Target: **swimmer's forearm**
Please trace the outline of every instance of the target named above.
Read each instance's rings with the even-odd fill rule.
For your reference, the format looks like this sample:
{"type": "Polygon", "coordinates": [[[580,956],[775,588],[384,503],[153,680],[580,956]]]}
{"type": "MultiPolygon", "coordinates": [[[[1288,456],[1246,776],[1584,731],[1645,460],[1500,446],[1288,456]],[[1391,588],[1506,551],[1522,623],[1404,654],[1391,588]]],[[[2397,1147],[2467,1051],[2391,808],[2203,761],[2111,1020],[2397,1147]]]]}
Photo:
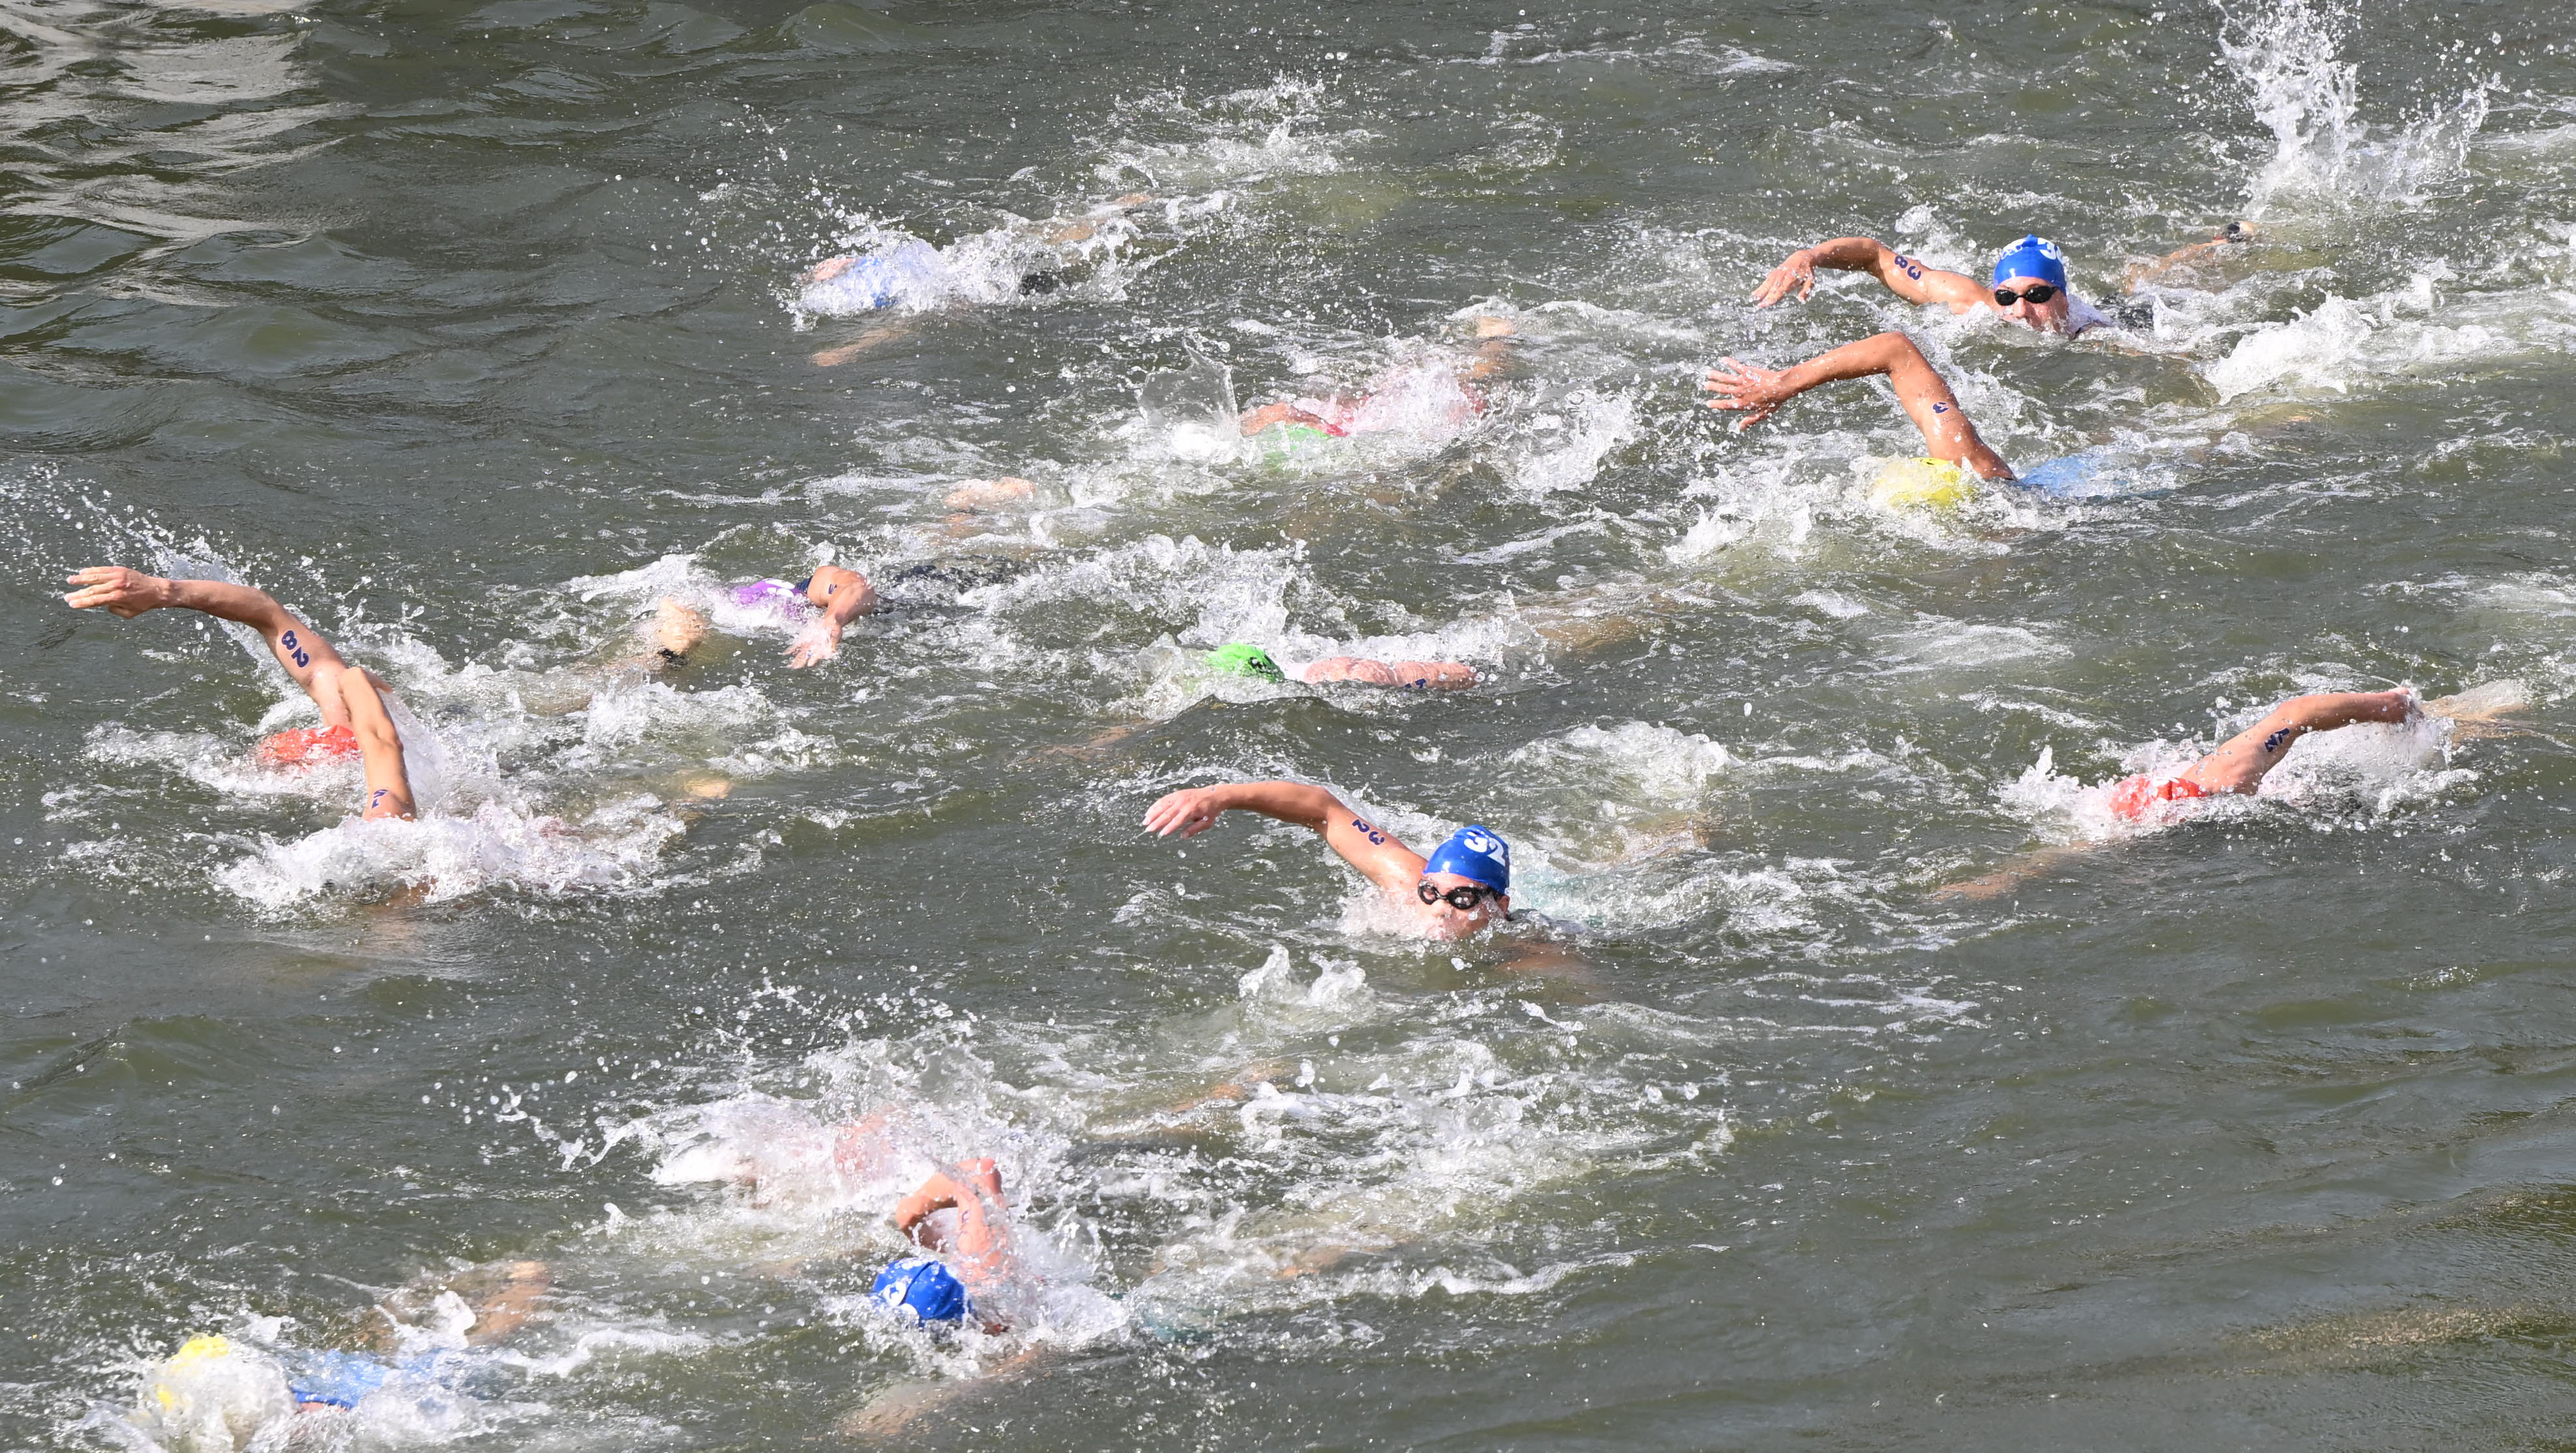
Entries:
{"type": "Polygon", "coordinates": [[[1348,810],[1332,793],[1310,784],[1281,781],[1226,784],[1211,789],[1224,810],[1247,810],[1321,832],[1334,815],[1348,810]]]}
{"type": "Polygon", "coordinates": [[[1781,372],[1780,381],[1793,395],[1827,383],[1889,373],[1903,349],[1912,348],[1900,334],[1881,334],[1837,347],[1781,372]]]}
{"type": "Polygon", "coordinates": [[[1892,251],[1874,239],[1859,236],[1832,239],[1800,250],[1808,253],[1814,266],[1850,271],[1878,271],[1883,259],[1892,255],[1892,251]]]}
{"type": "Polygon", "coordinates": [[[294,624],[292,617],[268,594],[255,588],[221,581],[169,580],[162,582],[161,606],[194,610],[243,624],[270,636],[294,624]]]}

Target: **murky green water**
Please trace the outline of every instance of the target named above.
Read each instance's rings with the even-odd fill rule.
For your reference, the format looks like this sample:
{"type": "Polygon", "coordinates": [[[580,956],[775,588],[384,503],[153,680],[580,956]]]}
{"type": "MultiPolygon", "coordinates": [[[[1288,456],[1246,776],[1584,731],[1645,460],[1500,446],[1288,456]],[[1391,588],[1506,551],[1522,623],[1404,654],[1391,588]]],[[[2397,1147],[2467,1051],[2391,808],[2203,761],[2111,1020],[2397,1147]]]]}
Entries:
{"type": "Polygon", "coordinates": [[[9,6],[0,379],[12,633],[0,689],[0,1059],[0,1426],[10,1447],[704,1448],[884,1441],[953,1448],[2550,1447],[2576,1412],[2576,1161],[2569,989],[2568,341],[2576,331],[2576,32],[2550,7],[1896,9],[1088,6],[592,3],[63,4],[9,6]],[[309,719],[275,674],[191,619],[74,617],[54,593],[70,567],[185,561],[260,582],[393,681],[440,743],[442,805],[419,825],[344,824],[355,780],[258,769],[258,736],[309,719]],[[1914,452],[1900,412],[1872,386],[1816,393],[1742,437],[1694,407],[1697,371],[1727,353],[1775,365],[1888,326],[1921,340],[2007,459],[2097,462],[2092,494],[1899,519],[1865,504],[1866,458],[1914,452]],[[336,1346],[377,1298],[522,1258],[552,1267],[553,1303],[468,1386],[394,1385],[348,1413],[292,1414],[209,1383],[194,1427],[154,1404],[151,1366],[207,1331],[258,1363],[336,1346]],[[1792,245],[1857,230],[1964,267],[2032,228],[2065,242],[2082,291],[2242,215],[2265,240],[2154,294],[2151,325],[2069,344],[1919,313],[1852,279],[1758,316],[1741,299],[1792,245]],[[1352,879],[1303,833],[1238,821],[1181,848],[1134,826],[1170,787],[1275,774],[1334,783],[1421,846],[1473,819],[1514,839],[1529,927],[1435,948],[1376,930],[1352,879]],[[900,1112],[918,1157],[997,1156],[1030,1264],[1012,1334],[933,1342],[867,1310],[893,1190],[816,1171],[834,1120],[900,1112]],[[2106,829],[2097,783],[2203,747],[2297,689],[2527,681],[2527,731],[2476,740],[2363,728],[2307,743],[2257,800],[2067,857],[1991,902],[1932,890],[2106,829]],[[1301,660],[1348,652],[1467,660],[1485,683],[1452,697],[1209,682],[1189,657],[1234,638],[1301,660]],[[784,670],[785,633],[723,591],[833,557],[868,571],[888,601],[821,670],[784,670]],[[1236,448],[1209,424],[1322,379],[1403,401],[1375,430],[1284,458],[1236,448]],[[907,235],[946,250],[920,305],[837,319],[799,308],[801,268],[907,235]],[[613,669],[662,593],[717,605],[717,649],[663,681],[613,669]],[[1480,315],[1519,329],[1481,413],[1445,394],[1480,315]],[[952,509],[962,480],[1030,478],[1026,502],[952,509]],[[1085,241],[1037,235],[1136,192],[1085,241]]]}

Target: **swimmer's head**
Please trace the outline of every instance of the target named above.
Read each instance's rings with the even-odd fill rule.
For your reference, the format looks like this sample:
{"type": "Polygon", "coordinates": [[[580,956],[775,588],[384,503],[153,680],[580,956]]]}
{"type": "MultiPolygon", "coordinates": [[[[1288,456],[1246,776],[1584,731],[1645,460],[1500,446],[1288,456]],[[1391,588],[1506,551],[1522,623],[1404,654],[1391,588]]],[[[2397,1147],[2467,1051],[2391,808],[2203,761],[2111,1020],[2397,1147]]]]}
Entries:
{"type": "Polygon", "coordinates": [[[1483,927],[1493,917],[1509,915],[1510,848],[1500,836],[1479,825],[1469,825],[1448,838],[1431,854],[1416,892],[1423,906],[1437,918],[1436,930],[1444,936],[1459,937],[1483,927]]]}
{"type": "Polygon", "coordinates": [[[1217,672],[1244,676],[1280,684],[1287,679],[1284,672],[1269,655],[1258,647],[1245,643],[1236,642],[1224,645],[1204,656],[1204,664],[1217,672]]]}
{"type": "Polygon", "coordinates": [[[1994,264],[1992,301],[2000,313],[2026,324],[2060,332],[2070,311],[2067,275],[2061,251],[2055,244],[2031,234],[2004,251],[1994,264]]]}
{"type": "Polygon", "coordinates": [[[917,1321],[925,1325],[962,1323],[968,1312],[966,1289],[958,1277],[941,1262],[927,1258],[904,1258],[893,1262],[877,1275],[870,1291],[871,1300],[890,1311],[908,1310],[917,1321]]]}
{"type": "Polygon", "coordinates": [[[359,741],[351,727],[342,725],[322,728],[299,728],[278,732],[263,740],[258,749],[258,758],[262,764],[274,767],[306,767],[357,759],[360,755],[359,741]]]}
{"type": "Polygon", "coordinates": [[[2030,233],[1999,255],[1992,272],[1992,282],[1998,286],[2016,279],[2027,279],[2047,283],[2061,290],[2067,287],[2068,278],[2061,250],[2052,242],[2030,233]]]}

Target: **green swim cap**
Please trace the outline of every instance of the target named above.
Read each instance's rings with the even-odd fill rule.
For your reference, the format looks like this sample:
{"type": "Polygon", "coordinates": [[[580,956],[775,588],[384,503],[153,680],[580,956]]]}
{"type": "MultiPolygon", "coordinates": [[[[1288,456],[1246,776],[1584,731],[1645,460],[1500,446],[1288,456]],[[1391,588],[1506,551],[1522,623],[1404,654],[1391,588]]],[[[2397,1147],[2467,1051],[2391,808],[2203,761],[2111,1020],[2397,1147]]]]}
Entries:
{"type": "Polygon", "coordinates": [[[1285,673],[1266,653],[1256,646],[1238,642],[1227,644],[1207,654],[1204,659],[1206,665],[1217,671],[1247,676],[1271,682],[1285,682],[1285,673]]]}

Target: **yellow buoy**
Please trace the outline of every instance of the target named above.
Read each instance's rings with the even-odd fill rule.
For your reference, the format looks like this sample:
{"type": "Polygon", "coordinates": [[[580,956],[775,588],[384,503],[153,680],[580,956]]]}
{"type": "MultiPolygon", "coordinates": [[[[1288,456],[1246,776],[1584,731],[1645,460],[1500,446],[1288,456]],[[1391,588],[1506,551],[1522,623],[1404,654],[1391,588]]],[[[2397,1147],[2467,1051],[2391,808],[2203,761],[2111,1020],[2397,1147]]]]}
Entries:
{"type": "Polygon", "coordinates": [[[1868,492],[1872,505],[1893,511],[1915,509],[1948,509],[1964,505],[1976,497],[1979,483],[1971,473],[1958,464],[1926,457],[1890,459],[1878,472],[1868,492]]]}

